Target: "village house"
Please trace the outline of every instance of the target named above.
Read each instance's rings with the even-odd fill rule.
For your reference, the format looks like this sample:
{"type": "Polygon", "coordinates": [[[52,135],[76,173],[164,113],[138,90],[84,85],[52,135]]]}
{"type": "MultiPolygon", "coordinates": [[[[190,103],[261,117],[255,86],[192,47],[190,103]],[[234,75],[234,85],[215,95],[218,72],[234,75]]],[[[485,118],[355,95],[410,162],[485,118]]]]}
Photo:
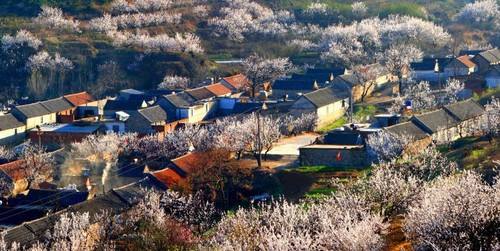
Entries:
{"type": "Polygon", "coordinates": [[[75,112],[74,110],[75,119],[78,119],[103,115],[103,110],[106,103],[106,99],[101,100],[97,100],[91,95],[87,92],[82,92],[78,93],[70,94],[62,96],[76,108],[75,112]]]}
{"type": "Polygon", "coordinates": [[[453,59],[444,67],[444,71],[445,75],[449,77],[462,76],[466,76],[471,74],[475,72],[477,67],[475,63],[471,60],[472,58],[468,55],[463,55],[453,59]]]}
{"type": "Polygon", "coordinates": [[[489,70],[491,66],[500,64],[500,49],[495,48],[495,49],[488,50],[481,52],[472,58],[472,61],[476,64],[478,68],[478,73],[483,74],[489,70]]]}
{"type": "Polygon", "coordinates": [[[498,88],[500,85],[500,64],[499,64],[489,67],[491,68],[484,73],[484,77],[486,84],[487,87],[490,88],[498,88]]]}
{"type": "Polygon", "coordinates": [[[326,87],[303,95],[300,98],[296,100],[290,108],[290,113],[297,116],[304,113],[316,113],[318,120],[318,126],[324,126],[342,117],[349,107],[349,98],[347,94],[337,92],[330,87],[326,87]]]}
{"type": "Polygon", "coordinates": [[[427,81],[433,84],[441,84],[445,83],[445,82],[448,77],[444,71],[445,67],[454,59],[452,58],[424,58],[419,62],[413,62],[410,64],[411,74],[411,78],[418,82],[423,81],[427,81]]]}
{"type": "Polygon", "coordinates": [[[305,80],[285,79],[276,80],[272,86],[272,96],[276,99],[285,100],[285,101],[289,99],[294,100],[298,99],[301,96],[307,93],[309,93],[319,89],[320,87],[317,81],[309,79],[305,80]]]}
{"type": "Polygon", "coordinates": [[[439,144],[446,143],[459,138],[459,133],[458,126],[460,121],[443,109],[437,110],[413,116],[410,120],[414,123],[424,131],[432,136],[433,141],[439,144]]]}
{"type": "Polygon", "coordinates": [[[386,127],[383,129],[391,134],[402,138],[406,137],[409,141],[408,145],[406,146],[405,153],[412,154],[416,154],[426,147],[432,143],[432,137],[421,128],[411,121],[409,121],[386,127]]]}
{"type": "Polygon", "coordinates": [[[141,109],[134,111],[130,111],[126,112],[131,116],[125,121],[125,130],[128,132],[134,132],[140,135],[147,135],[151,134],[158,133],[163,136],[168,132],[172,132],[176,127],[171,125],[171,123],[167,123],[168,117],[166,111],[158,105],[150,107],[141,109]]]}
{"type": "Polygon", "coordinates": [[[247,77],[243,74],[237,74],[235,75],[223,78],[220,81],[220,83],[229,89],[234,93],[239,93],[244,91],[248,88],[249,84],[249,81],[247,77]]]}
{"type": "Polygon", "coordinates": [[[56,117],[56,123],[69,123],[73,122],[75,118],[74,113],[76,107],[75,107],[68,101],[65,98],[61,97],[44,101],[40,102],[44,107],[52,113],[55,113],[56,117]]]}
{"type": "Polygon", "coordinates": [[[103,109],[104,111],[104,117],[111,118],[117,117],[116,113],[122,111],[135,111],[148,107],[148,103],[144,100],[142,99],[124,100],[120,99],[117,99],[113,100],[108,100],[105,105],[103,109]]]}
{"type": "Polygon", "coordinates": [[[12,109],[12,114],[19,120],[23,122],[26,126],[26,130],[30,130],[38,126],[46,124],[51,124],[56,123],[57,120],[56,113],[50,111],[44,106],[39,102],[38,103],[16,106],[12,109]]]}
{"type": "Polygon", "coordinates": [[[23,140],[24,140],[26,128],[25,124],[20,121],[14,116],[11,114],[7,114],[3,115],[0,115],[0,144],[5,145],[14,144],[23,140]]]}
{"type": "Polygon", "coordinates": [[[462,137],[471,136],[476,131],[482,121],[480,118],[485,112],[483,107],[472,99],[462,101],[458,102],[445,106],[444,109],[456,119],[460,122],[457,127],[459,136],[462,137]]]}
{"type": "Polygon", "coordinates": [[[166,168],[161,170],[155,171],[150,173],[157,181],[163,185],[165,189],[171,188],[176,186],[178,185],[185,179],[174,170],[170,168],[166,168]]]}
{"type": "Polygon", "coordinates": [[[64,123],[66,124],[60,124],[42,125],[38,127],[40,128],[30,130],[28,133],[28,138],[33,142],[40,143],[44,145],[54,146],[58,145],[69,144],[75,142],[80,142],[85,138],[91,135],[96,134],[102,134],[106,132],[106,128],[102,124],[96,123],[86,123],[70,124],[64,123]]]}
{"type": "Polygon", "coordinates": [[[210,102],[199,102],[190,95],[184,92],[180,92],[182,93],[177,93],[163,96],[158,100],[158,104],[166,111],[169,118],[175,118],[175,120],[180,120],[185,119],[187,123],[195,123],[200,122],[209,117],[215,113],[217,107],[216,103],[210,102]]]}

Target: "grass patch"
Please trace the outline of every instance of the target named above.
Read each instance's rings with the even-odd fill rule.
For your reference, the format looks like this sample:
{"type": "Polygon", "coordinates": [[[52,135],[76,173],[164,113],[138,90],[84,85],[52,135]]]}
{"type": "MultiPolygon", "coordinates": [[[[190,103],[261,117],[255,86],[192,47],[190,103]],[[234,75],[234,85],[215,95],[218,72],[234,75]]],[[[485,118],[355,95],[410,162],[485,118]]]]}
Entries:
{"type": "Polygon", "coordinates": [[[367,121],[372,117],[378,112],[378,107],[374,105],[355,105],[354,108],[354,117],[355,117],[357,121],[367,121]]]}
{"type": "Polygon", "coordinates": [[[309,199],[319,199],[332,195],[334,192],[335,194],[336,189],[332,188],[324,187],[320,187],[322,188],[316,188],[311,190],[305,194],[305,197],[309,199]]]}
{"type": "Polygon", "coordinates": [[[340,127],[347,123],[347,118],[345,117],[343,117],[333,122],[332,123],[322,127],[319,130],[318,128],[318,132],[323,133],[324,133],[328,132],[332,130],[340,127]]]}

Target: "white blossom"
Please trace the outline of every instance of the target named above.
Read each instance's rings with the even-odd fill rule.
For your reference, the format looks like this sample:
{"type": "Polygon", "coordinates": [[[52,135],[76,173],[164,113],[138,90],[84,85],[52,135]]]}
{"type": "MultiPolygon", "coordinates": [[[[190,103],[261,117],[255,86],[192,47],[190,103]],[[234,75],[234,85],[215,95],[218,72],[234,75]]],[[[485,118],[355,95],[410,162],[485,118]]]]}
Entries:
{"type": "Polygon", "coordinates": [[[416,248],[442,250],[492,250],[500,246],[498,223],[500,219],[500,187],[497,182],[493,187],[483,182],[480,175],[473,172],[468,171],[461,175],[443,178],[428,186],[422,193],[421,199],[416,201],[405,216],[404,231],[416,248]]]}
{"type": "Polygon", "coordinates": [[[113,13],[123,13],[144,12],[166,10],[170,8],[172,4],[172,0],[134,0],[130,1],[124,0],[116,0],[111,3],[111,9],[113,13]]]}
{"type": "Polygon", "coordinates": [[[354,2],[351,6],[353,15],[357,17],[362,17],[366,16],[368,9],[365,3],[363,2],[354,2]]]}
{"type": "Polygon", "coordinates": [[[243,61],[243,66],[244,72],[247,77],[250,81],[251,95],[253,97],[260,86],[267,82],[272,82],[278,78],[283,76],[293,70],[293,66],[288,58],[284,58],[266,59],[255,54],[248,57],[243,61]]]}
{"type": "Polygon", "coordinates": [[[459,94],[463,91],[465,86],[464,82],[457,79],[448,79],[446,84],[443,90],[443,95],[440,95],[440,101],[441,105],[446,105],[457,102],[459,99],[459,94]]]}
{"type": "Polygon", "coordinates": [[[42,46],[42,41],[40,40],[30,32],[22,29],[17,32],[15,36],[12,36],[8,34],[4,35],[1,40],[3,50],[6,51],[10,49],[17,48],[21,46],[26,45],[36,50],[41,46],[42,46]]]}
{"type": "Polygon", "coordinates": [[[497,23],[500,18],[500,7],[496,0],[478,0],[471,3],[466,4],[455,17],[458,21],[466,24],[471,23],[487,23],[492,21],[497,23]]]}
{"type": "Polygon", "coordinates": [[[64,71],[73,69],[74,67],[73,62],[68,59],[61,57],[59,53],[56,53],[54,57],[52,57],[45,51],[40,51],[40,52],[30,57],[27,63],[27,68],[32,70],[47,69],[64,71]]]}
{"type": "Polygon", "coordinates": [[[389,161],[398,157],[401,155],[411,141],[411,138],[403,136],[393,134],[383,129],[382,131],[369,135],[367,139],[367,150],[370,155],[376,160],[381,161],[389,161]]]}
{"type": "Polygon", "coordinates": [[[166,75],[163,80],[158,86],[158,89],[178,89],[176,88],[186,89],[190,83],[190,79],[186,77],[183,77],[175,75],[166,75]]]}
{"type": "Polygon", "coordinates": [[[217,33],[219,34],[228,36],[232,40],[240,41],[244,40],[246,35],[253,34],[276,35],[286,33],[288,25],[294,20],[293,15],[286,11],[280,11],[276,12],[253,1],[237,0],[232,1],[226,0],[229,6],[223,7],[220,11],[220,16],[209,20],[209,23],[214,26],[217,33]]]}
{"type": "Polygon", "coordinates": [[[53,7],[47,6],[46,5],[41,7],[41,13],[33,20],[37,23],[44,26],[55,29],[68,30],[79,32],[80,31],[79,26],[79,21],[66,18],[63,13],[61,9],[53,7]]]}

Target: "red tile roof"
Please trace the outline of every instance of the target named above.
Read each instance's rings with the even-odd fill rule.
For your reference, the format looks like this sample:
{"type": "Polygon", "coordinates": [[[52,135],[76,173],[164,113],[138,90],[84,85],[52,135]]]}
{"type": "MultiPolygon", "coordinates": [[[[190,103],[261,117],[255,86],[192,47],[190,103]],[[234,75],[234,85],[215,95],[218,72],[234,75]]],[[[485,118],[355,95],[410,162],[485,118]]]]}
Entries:
{"type": "Polygon", "coordinates": [[[472,59],[467,55],[464,55],[459,57],[458,56],[457,60],[464,64],[466,67],[471,68],[476,66],[476,64],[470,60],[472,59]]]}
{"type": "Polygon", "coordinates": [[[166,169],[161,170],[151,173],[158,181],[162,183],[168,188],[179,183],[182,179],[182,178],[178,173],[173,170],[169,168],[164,168],[166,169]]]}
{"type": "Polygon", "coordinates": [[[0,165],[0,170],[6,173],[12,180],[17,181],[25,178],[25,172],[21,169],[23,164],[23,160],[16,160],[11,162],[0,165]]]}
{"type": "Polygon", "coordinates": [[[207,154],[205,153],[196,152],[192,152],[178,158],[172,160],[172,163],[179,168],[183,170],[186,174],[187,175],[191,174],[195,169],[200,167],[206,165],[207,159],[207,154]]]}
{"type": "Polygon", "coordinates": [[[95,100],[89,93],[85,92],[82,92],[78,93],[66,95],[63,97],[75,106],[79,106],[82,105],[95,101],[95,100]]]}
{"type": "Polygon", "coordinates": [[[206,90],[207,89],[211,92],[217,96],[224,96],[230,94],[231,94],[231,90],[220,83],[215,83],[217,84],[213,84],[206,86],[206,90]]]}
{"type": "Polygon", "coordinates": [[[245,75],[241,74],[236,74],[238,75],[235,75],[223,78],[224,82],[225,81],[232,86],[237,89],[241,89],[245,87],[249,82],[249,81],[245,75]]]}

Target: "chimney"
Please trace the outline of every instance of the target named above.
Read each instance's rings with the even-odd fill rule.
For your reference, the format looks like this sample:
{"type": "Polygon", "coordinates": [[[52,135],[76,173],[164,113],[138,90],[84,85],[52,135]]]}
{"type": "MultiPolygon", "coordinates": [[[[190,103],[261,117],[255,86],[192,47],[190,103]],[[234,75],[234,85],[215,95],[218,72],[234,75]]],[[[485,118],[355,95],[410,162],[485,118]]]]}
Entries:
{"type": "Polygon", "coordinates": [[[435,59],[435,61],[434,72],[437,73],[440,71],[440,67],[439,64],[438,59],[435,59]]]}

